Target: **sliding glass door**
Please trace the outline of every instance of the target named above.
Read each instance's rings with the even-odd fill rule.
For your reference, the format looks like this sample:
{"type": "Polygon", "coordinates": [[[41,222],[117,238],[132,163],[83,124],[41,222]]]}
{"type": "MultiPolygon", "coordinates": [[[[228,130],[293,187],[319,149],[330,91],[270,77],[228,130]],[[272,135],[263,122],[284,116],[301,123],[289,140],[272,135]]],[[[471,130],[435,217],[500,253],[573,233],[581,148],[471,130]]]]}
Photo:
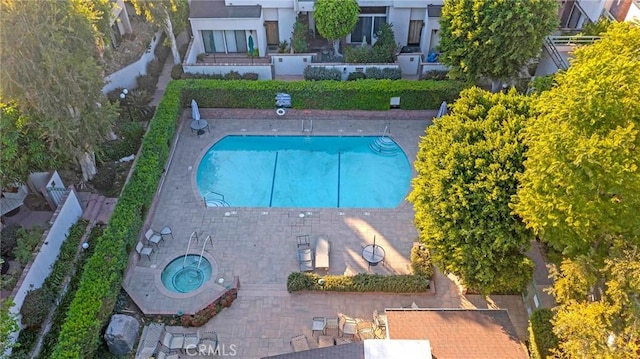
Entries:
{"type": "Polygon", "coordinates": [[[247,42],[245,34],[245,30],[202,30],[202,35],[205,51],[207,53],[245,53],[248,51],[247,46],[247,42]]]}

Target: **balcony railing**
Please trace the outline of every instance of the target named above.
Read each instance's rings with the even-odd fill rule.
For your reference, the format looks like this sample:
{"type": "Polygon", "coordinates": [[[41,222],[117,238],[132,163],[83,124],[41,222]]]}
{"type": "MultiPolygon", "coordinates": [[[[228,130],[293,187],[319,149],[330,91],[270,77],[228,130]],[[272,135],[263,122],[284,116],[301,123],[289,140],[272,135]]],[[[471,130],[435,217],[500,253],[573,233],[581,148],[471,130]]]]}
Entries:
{"type": "Polygon", "coordinates": [[[598,36],[585,36],[577,35],[575,36],[548,36],[545,40],[544,45],[548,52],[552,60],[558,68],[564,70],[568,69],[569,64],[565,57],[561,55],[556,46],[569,46],[588,45],[601,38],[598,36]]]}

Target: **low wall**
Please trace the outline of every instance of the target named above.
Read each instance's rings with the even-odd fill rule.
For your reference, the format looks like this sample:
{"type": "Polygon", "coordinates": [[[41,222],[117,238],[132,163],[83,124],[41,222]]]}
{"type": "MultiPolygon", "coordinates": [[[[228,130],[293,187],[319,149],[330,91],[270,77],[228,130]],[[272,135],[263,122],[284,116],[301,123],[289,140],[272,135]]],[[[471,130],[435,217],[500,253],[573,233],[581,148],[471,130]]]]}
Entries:
{"type": "Polygon", "coordinates": [[[308,65],[312,63],[312,60],[315,54],[309,53],[302,54],[271,54],[271,60],[274,67],[274,73],[277,75],[302,75],[305,69],[308,65]]]}
{"type": "Polygon", "coordinates": [[[419,73],[423,75],[430,71],[449,71],[449,68],[445,65],[441,63],[436,63],[422,62],[421,65],[421,70],[419,73]]]}
{"type": "Polygon", "coordinates": [[[421,53],[407,53],[403,54],[398,54],[397,61],[402,71],[403,75],[415,75],[419,73],[422,58],[423,54],[421,53]]]}
{"type": "Polygon", "coordinates": [[[257,73],[259,77],[259,80],[272,80],[272,64],[217,64],[213,65],[203,64],[194,64],[192,65],[183,65],[183,69],[185,73],[200,74],[204,74],[208,75],[217,74],[224,75],[232,71],[235,71],[241,74],[250,73],[257,73]]]}
{"type": "Polygon", "coordinates": [[[398,64],[392,63],[394,64],[363,64],[329,63],[320,63],[314,64],[308,66],[317,67],[321,67],[329,69],[338,69],[342,74],[342,79],[343,81],[347,80],[349,74],[353,72],[365,72],[369,68],[377,68],[381,69],[388,68],[401,68],[398,64]]]}
{"type": "Polygon", "coordinates": [[[136,77],[146,74],[148,63],[155,59],[154,51],[161,37],[161,32],[157,32],[154,36],[150,45],[146,52],[135,62],[105,77],[104,80],[106,84],[101,91],[105,94],[119,87],[124,88],[132,89],[137,87],[136,77]]]}
{"type": "MultiPolygon", "coordinates": [[[[41,286],[50,273],[53,265],[57,259],[62,244],[69,232],[70,227],[77,222],[82,213],[82,209],[76,193],[71,186],[63,203],[58,207],[51,220],[51,227],[44,233],[39,247],[34,250],[38,253],[33,260],[26,266],[11,295],[15,305],[9,310],[20,318],[20,310],[28,291],[42,287],[41,286]]],[[[22,329],[21,323],[19,322],[20,328],[22,329]]]]}

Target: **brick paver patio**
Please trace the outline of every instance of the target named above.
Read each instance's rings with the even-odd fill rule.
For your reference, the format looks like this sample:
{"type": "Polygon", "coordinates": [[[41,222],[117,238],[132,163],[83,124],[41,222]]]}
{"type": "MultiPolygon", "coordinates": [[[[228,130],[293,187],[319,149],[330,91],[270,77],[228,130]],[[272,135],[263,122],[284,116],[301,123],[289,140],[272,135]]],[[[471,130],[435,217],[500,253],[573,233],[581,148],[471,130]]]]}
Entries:
{"type": "MultiPolygon", "coordinates": [[[[213,282],[197,295],[179,295],[167,296],[157,279],[162,268],[168,260],[184,254],[189,237],[196,230],[202,241],[190,253],[199,253],[205,236],[212,235],[213,246],[208,245],[207,251],[213,259],[215,272],[212,281],[222,278],[225,286],[237,275],[241,284],[237,300],[200,330],[217,330],[222,350],[233,351],[237,358],[255,358],[290,352],[289,339],[298,334],[306,334],[314,348],[317,344],[312,338],[311,327],[312,317],[319,316],[334,317],[341,313],[370,320],[374,309],[409,306],[414,302],[421,307],[442,308],[469,308],[490,306],[482,300],[469,301],[458,293],[456,286],[444,276],[436,275],[437,294],[433,295],[302,293],[289,294],[286,290],[286,276],[299,269],[296,260],[296,235],[309,234],[312,240],[322,234],[332,242],[330,274],[353,274],[369,270],[360,255],[361,247],[370,243],[374,235],[386,251],[385,266],[371,267],[370,272],[384,274],[409,273],[410,248],[417,239],[412,206],[406,200],[396,209],[230,208],[206,208],[195,187],[195,174],[199,161],[209,147],[228,134],[248,134],[301,135],[301,118],[314,119],[312,135],[358,136],[363,135],[380,135],[388,124],[392,138],[403,148],[412,164],[417,152],[419,139],[436,112],[430,111],[390,111],[385,113],[360,111],[335,112],[325,111],[291,111],[279,119],[274,111],[250,110],[201,109],[201,116],[210,122],[210,131],[200,136],[190,130],[188,124],[190,113],[188,109],[184,112],[174,153],[152,210],[151,226],[157,230],[168,224],[172,228],[175,239],[167,238],[150,260],[132,255],[124,286],[137,299],[142,310],[157,313],[189,312],[200,308],[223,287],[213,282]]],[[[510,315],[523,317],[522,309],[510,299],[508,304],[515,308],[510,315]]]]}

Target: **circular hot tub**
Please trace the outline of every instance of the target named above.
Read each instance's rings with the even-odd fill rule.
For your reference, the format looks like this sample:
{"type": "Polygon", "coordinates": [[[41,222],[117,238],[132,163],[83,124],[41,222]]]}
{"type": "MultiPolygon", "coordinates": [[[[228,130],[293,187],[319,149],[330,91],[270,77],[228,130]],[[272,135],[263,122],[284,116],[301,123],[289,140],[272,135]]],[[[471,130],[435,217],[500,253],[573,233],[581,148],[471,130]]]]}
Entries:
{"type": "Polygon", "coordinates": [[[212,274],[212,266],[208,259],[199,255],[192,254],[178,257],[170,262],[163,270],[161,274],[161,280],[165,288],[176,293],[188,293],[194,291],[199,288],[211,278],[212,274]]]}

